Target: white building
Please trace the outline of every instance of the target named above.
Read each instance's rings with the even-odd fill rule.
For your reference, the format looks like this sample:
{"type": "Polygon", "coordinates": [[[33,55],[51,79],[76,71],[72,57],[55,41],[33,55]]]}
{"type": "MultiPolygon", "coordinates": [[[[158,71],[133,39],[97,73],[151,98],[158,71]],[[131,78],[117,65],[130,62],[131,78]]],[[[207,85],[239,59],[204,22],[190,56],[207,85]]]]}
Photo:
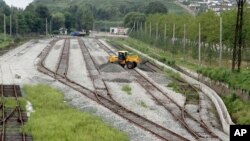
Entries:
{"type": "Polygon", "coordinates": [[[124,35],[126,35],[128,31],[128,28],[120,27],[110,27],[110,34],[124,35]]]}

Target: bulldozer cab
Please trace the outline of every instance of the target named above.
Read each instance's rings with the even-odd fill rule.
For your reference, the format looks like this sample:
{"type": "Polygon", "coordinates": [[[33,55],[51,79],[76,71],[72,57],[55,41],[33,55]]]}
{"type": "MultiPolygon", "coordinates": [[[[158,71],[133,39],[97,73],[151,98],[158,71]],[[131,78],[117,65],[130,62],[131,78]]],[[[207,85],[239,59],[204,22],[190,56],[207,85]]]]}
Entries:
{"type": "Polygon", "coordinates": [[[119,61],[123,61],[126,60],[128,53],[127,51],[119,51],[118,54],[118,59],[119,61]]]}

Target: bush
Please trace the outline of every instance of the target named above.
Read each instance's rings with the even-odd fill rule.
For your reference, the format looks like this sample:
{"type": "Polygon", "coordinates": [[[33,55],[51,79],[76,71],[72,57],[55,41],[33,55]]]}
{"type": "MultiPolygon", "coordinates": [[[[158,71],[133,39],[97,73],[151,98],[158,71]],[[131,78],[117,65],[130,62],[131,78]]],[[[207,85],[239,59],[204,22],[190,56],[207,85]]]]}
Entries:
{"type": "Polygon", "coordinates": [[[233,121],[237,123],[235,124],[250,124],[250,115],[249,111],[250,107],[250,102],[245,102],[240,99],[236,94],[230,94],[232,95],[223,98],[226,105],[230,114],[231,114],[233,121]]]}
{"type": "Polygon", "coordinates": [[[236,88],[243,89],[249,91],[250,91],[250,71],[241,71],[240,73],[236,72],[230,72],[232,71],[227,69],[221,68],[198,68],[196,72],[201,74],[212,79],[213,80],[221,82],[225,82],[226,83],[232,88],[236,88]]]}

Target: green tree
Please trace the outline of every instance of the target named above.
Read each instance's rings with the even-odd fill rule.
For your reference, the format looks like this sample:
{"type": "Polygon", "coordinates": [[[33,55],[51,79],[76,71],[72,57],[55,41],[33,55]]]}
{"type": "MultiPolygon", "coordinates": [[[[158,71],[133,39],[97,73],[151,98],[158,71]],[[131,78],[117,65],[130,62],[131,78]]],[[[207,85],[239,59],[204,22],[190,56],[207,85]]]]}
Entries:
{"type": "Polygon", "coordinates": [[[39,18],[46,19],[46,18],[50,19],[51,16],[49,11],[48,7],[43,5],[38,5],[40,6],[36,7],[35,12],[36,10],[36,14],[37,14],[39,18]]]}
{"type": "Polygon", "coordinates": [[[58,12],[53,14],[52,15],[52,29],[54,30],[58,30],[60,28],[65,26],[65,17],[62,13],[58,12]]]}
{"type": "Polygon", "coordinates": [[[163,13],[167,13],[168,11],[165,5],[162,3],[158,1],[154,1],[156,2],[151,2],[148,4],[149,5],[145,7],[145,13],[148,14],[163,13]]]}
{"type": "Polygon", "coordinates": [[[77,16],[76,25],[77,23],[77,30],[86,30],[88,33],[90,29],[92,29],[93,24],[94,20],[94,17],[92,12],[90,8],[86,7],[86,9],[84,6],[83,8],[79,8],[76,14],[77,16]]]}
{"type": "Polygon", "coordinates": [[[124,19],[124,25],[127,27],[133,28],[131,27],[133,27],[135,23],[144,23],[146,21],[146,17],[145,14],[137,12],[131,12],[127,14],[124,19]]]}

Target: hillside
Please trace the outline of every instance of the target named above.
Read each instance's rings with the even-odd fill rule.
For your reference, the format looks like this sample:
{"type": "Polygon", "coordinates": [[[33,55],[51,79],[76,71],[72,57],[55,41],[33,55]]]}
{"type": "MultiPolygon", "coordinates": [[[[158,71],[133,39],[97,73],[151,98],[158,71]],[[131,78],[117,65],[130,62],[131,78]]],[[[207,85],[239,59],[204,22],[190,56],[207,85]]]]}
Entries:
{"type": "MultiPolygon", "coordinates": [[[[77,6],[84,5],[82,6],[89,4],[96,7],[96,9],[100,9],[116,8],[118,9],[122,7],[125,11],[127,9],[125,8],[130,8],[132,7],[138,10],[139,8],[143,8],[143,6],[147,5],[149,2],[156,1],[156,0],[34,0],[33,4],[36,5],[45,5],[49,7],[51,11],[60,10],[62,10],[72,5],[79,5],[77,6]]],[[[165,4],[169,11],[169,13],[182,13],[187,12],[183,8],[175,4],[173,0],[157,0],[159,1],[165,4]]]]}

